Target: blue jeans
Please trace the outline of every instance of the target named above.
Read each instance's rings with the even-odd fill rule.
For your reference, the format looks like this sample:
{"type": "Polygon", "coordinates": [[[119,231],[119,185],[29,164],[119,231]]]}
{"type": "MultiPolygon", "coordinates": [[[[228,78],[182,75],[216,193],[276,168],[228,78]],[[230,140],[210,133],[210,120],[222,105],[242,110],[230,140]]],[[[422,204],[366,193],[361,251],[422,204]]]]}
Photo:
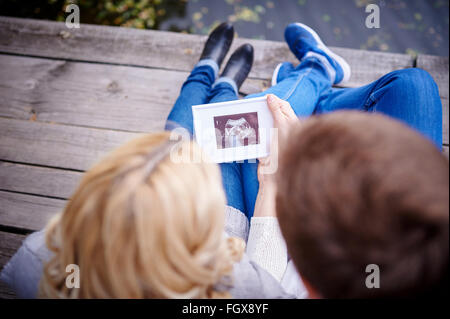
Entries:
{"type": "MultiPolygon", "coordinates": [[[[247,98],[262,96],[271,93],[289,102],[296,114],[300,117],[307,117],[313,114],[321,114],[344,109],[383,113],[407,124],[429,138],[440,150],[442,146],[442,107],[437,86],[431,76],[425,71],[415,68],[400,70],[389,73],[371,84],[358,88],[333,88],[326,72],[319,60],[313,57],[305,60],[277,84],[263,92],[247,96],[247,98]]],[[[209,65],[195,67],[183,86],[179,97],[169,115],[167,129],[170,123],[174,123],[185,128],[192,134],[193,129],[191,105],[228,101],[238,99],[237,93],[229,83],[223,82],[214,84],[215,80],[215,72],[209,65]]],[[[243,212],[249,219],[253,214],[255,202],[259,186],[257,178],[257,163],[246,161],[242,163],[224,163],[220,164],[225,192],[227,197],[227,204],[243,212]]]]}

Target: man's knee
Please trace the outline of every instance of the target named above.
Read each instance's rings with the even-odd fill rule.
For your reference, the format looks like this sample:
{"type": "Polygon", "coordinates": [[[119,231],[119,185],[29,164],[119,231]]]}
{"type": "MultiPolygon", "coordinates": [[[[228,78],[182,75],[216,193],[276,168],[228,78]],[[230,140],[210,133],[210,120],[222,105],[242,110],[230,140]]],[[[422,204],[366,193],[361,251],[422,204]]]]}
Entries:
{"type": "Polygon", "coordinates": [[[416,90],[421,90],[419,91],[428,90],[435,91],[437,94],[437,86],[432,76],[426,71],[422,69],[418,68],[408,68],[410,69],[405,69],[392,72],[391,74],[394,78],[394,82],[396,87],[407,87],[416,90]]]}

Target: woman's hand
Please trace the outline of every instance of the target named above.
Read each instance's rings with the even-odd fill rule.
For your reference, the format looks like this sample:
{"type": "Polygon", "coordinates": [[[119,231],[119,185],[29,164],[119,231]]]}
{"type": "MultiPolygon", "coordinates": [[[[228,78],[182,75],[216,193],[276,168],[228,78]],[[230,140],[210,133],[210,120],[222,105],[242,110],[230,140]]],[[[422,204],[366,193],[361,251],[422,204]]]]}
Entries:
{"type": "Polygon", "coordinates": [[[288,135],[289,131],[293,124],[297,123],[299,120],[288,102],[280,99],[274,95],[270,94],[267,98],[268,107],[272,114],[274,121],[275,134],[272,135],[272,138],[270,150],[270,155],[267,157],[259,159],[258,172],[259,189],[255,205],[254,217],[276,217],[275,203],[276,187],[274,179],[274,175],[278,167],[278,152],[280,144],[284,142],[288,135]]]}

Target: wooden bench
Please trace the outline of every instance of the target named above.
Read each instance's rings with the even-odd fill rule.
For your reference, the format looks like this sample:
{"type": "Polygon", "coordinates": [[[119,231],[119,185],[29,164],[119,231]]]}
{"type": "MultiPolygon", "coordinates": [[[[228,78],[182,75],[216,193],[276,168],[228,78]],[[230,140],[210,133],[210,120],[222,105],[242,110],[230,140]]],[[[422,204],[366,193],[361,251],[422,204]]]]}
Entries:
{"type": "MultiPolygon", "coordinates": [[[[0,270],[19,247],[26,234],[42,228],[51,216],[61,211],[85,170],[107,152],[141,133],[162,130],[165,119],[177,96],[183,82],[198,59],[206,36],[100,26],[82,25],[80,29],[67,29],[63,23],[0,17],[0,270]]],[[[391,71],[416,66],[429,71],[438,84],[443,104],[444,118],[443,128],[444,150],[448,156],[449,63],[447,57],[419,55],[416,59],[408,55],[365,51],[341,48],[333,48],[348,60],[353,70],[352,81],[346,85],[351,87],[364,85],[391,71]]],[[[240,91],[243,95],[263,90],[269,86],[273,70],[280,61],[297,62],[284,42],[238,39],[234,41],[233,48],[249,41],[255,48],[255,61],[251,74],[240,91]]],[[[0,297],[7,298],[15,296],[4,284],[0,284],[0,297]]]]}

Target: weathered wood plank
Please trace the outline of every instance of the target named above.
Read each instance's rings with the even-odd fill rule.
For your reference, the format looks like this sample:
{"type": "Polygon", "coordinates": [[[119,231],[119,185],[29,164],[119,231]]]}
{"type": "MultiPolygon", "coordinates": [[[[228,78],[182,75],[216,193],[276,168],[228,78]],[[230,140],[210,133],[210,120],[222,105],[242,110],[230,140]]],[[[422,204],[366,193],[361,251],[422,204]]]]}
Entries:
{"type": "MultiPolygon", "coordinates": [[[[163,129],[164,122],[177,97],[181,86],[188,74],[185,72],[87,63],[73,62],[14,56],[0,55],[0,67],[3,71],[0,75],[0,116],[94,127],[143,132],[157,131],[163,129]]],[[[249,80],[243,90],[247,93],[259,92],[268,85],[267,81],[255,80],[249,80]]],[[[448,144],[448,100],[444,98],[444,123],[443,128],[444,140],[448,144]]]]}
{"type": "Polygon", "coordinates": [[[417,67],[421,68],[429,72],[434,79],[438,85],[441,97],[448,99],[449,97],[449,57],[443,57],[427,55],[419,55],[417,59],[417,67]]]}
{"type": "Polygon", "coordinates": [[[155,131],[163,129],[165,119],[174,103],[183,82],[187,76],[187,72],[182,72],[88,63],[78,63],[64,61],[0,55],[0,115],[23,119],[74,124],[82,126],[100,127],[132,131],[155,131]]]}
{"type": "Polygon", "coordinates": [[[66,201],[64,200],[15,193],[0,191],[0,225],[14,227],[29,230],[39,230],[43,228],[53,215],[54,215],[63,211],[66,201]]]}
{"type": "Polygon", "coordinates": [[[15,293],[4,283],[0,281],[0,299],[16,299],[17,297],[15,293]]]}
{"type": "MultiPolygon", "coordinates": [[[[187,72],[87,63],[70,62],[66,61],[4,55],[0,55],[0,116],[70,124],[85,126],[144,132],[158,131],[163,129],[165,120],[179,93],[182,84],[188,76],[187,72]]],[[[260,92],[267,83],[260,80],[247,81],[242,90],[247,93],[260,92]]]]}
{"type": "MultiPolygon", "coordinates": [[[[25,237],[24,235],[15,234],[6,232],[0,231],[0,272],[4,266],[14,254],[20,246],[25,237]]],[[[15,293],[4,283],[0,281],[0,299],[12,299],[17,298],[15,293]]]]}
{"type": "Polygon", "coordinates": [[[9,260],[14,254],[20,246],[22,242],[26,236],[24,235],[17,234],[1,231],[0,232],[0,271],[4,267],[9,260]]]}
{"type": "Polygon", "coordinates": [[[74,171],[70,171],[59,169],[25,165],[0,161],[0,190],[11,191],[38,195],[42,196],[55,197],[66,199],[70,197],[73,193],[81,180],[83,173],[74,171]]]}
{"type": "MultiPolygon", "coordinates": [[[[75,60],[80,61],[101,62],[185,71],[190,71],[199,58],[206,36],[181,34],[169,32],[88,25],[83,25],[78,29],[67,29],[63,23],[38,20],[0,17],[0,52],[75,60]]],[[[347,59],[353,70],[352,80],[346,85],[352,87],[366,84],[393,70],[405,68],[413,66],[413,58],[408,55],[359,50],[343,48],[332,48],[339,54],[347,59]]],[[[243,39],[236,38],[233,44],[232,50],[245,42],[251,43],[255,49],[255,58],[254,65],[250,74],[251,78],[270,79],[275,66],[280,62],[285,61],[298,62],[284,42],[243,39]]]]}
{"type": "Polygon", "coordinates": [[[86,170],[108,152],[140,134],[135,133],[80,127],[71,126],[10,119],[0,118],[0,160],[12,161],[16,162],[80,170],[86,170]]]}

